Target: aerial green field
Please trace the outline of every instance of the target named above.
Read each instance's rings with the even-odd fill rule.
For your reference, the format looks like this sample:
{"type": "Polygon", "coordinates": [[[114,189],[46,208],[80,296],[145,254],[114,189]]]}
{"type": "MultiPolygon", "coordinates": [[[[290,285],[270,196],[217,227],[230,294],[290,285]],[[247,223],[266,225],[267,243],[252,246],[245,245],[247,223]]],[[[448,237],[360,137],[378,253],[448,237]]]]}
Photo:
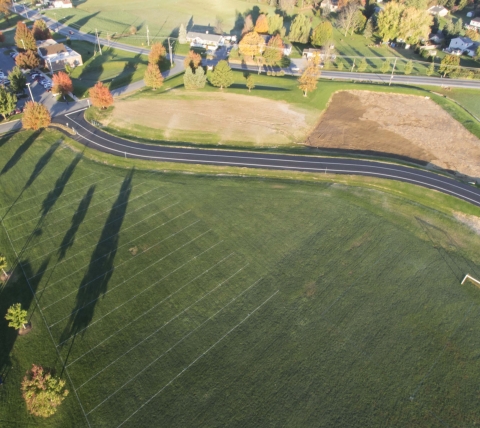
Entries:
{"type": "MultiPolygon", "coordinates": [[[[2,219],[0,246],[14,268],[13,277],[0,291],[0,314],[16,301],[28,308],[34,330],[21,338],[0,318],[0,371],[5,383],[0,389],[0,418],[3,426],[76,427],[309,426],[417,426],[421,427],[478,425],[478,357],[480,318],[480,290],[471,284],[459,285],[465,273],[480,277],[479,235],[452,216],[460,210],[479,215],[479,210],[449,197],[443,211],[382,191],[380,179],[377,190],[340,184],[346,179],[318,182],[218,175],[169,173],[121,167],[90,161],[83,152],[65,145],[60,133],[49,130],[39,134],[24,132],[0,140],[0,203],[2,219]],[[44,421],[28,416],[20,394],[19,382],[32,363],[51,367],[67,381],[70,394],[56,415],[44,421]]],[[[426,200],[436,193],[425,190],[426,200]]]]}

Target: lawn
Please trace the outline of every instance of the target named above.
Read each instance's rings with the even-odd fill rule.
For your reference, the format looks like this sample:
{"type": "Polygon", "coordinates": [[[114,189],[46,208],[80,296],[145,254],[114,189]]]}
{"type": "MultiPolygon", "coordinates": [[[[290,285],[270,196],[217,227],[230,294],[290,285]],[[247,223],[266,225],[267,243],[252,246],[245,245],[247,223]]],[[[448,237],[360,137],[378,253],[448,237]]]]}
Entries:
{"type": "Polygon", "coordinates": [[[9,28],[15,27],[16,26],[18,21],[27,21],[27,19],[20,15],[13,13],[8,17],[8,21],[3,14],[0,18],[0,31],[4,31],[9,28]]]}
{"type": "MultiPolygon", "coordinates": [[[[437,426],[439,421],[448,426],[471,426],[478,423],[478,340],[480,291],[471,284],[459,285],[464,273],[480,277],[479,236],[449,215],[417,202],[376,190],[334,183],[195,174],[189,175],[120,168],[93,162],[64,145],[58,132],[46,131],[39,135],[25,131],[0,141],[0,201],[2,209],[1,249],[13,264],[14,248],[20,259],[12,281],[1,289],[0,312],[19,300],[30,312],[33,328],[31,334],[19,338],[0,320],[0,369],[5,381],[0,393],[0,420],[12,426],[66,427],[71,426],[131,427],[258,426],[437,426]],[[70,394],[56,415],[46,421],[28,418],[19,391],[20,380],[32,362],[53,368],[68,381],[70,394]]],[[[447,196],[455,211],[463,205],[447,196]]]]}
{"type": "Polygon", "coordinates": [[[87,42],[75,40],[71,42],[71,48],[82,54],[83,66],[77,67],[71,74],[74,87],[74,93],[79,97],[85,96],[89,88],[95,85],[96,82],[102,81],[112,89],[124,86],[136,81],[143,79],[148,62],[147,56],[106,47],[102,48],[102,55],[99,54],[95,46],[87,42]]]}
{"type": "MultiPolygon", "coordinates": [[[[244,73],[238,71],[234,71],[235,83],[224,92],[246,95],[264,98],[267,106],[268,100],[283,101],[296,108],[307,110],[312,114],[319,116],[326,107],[333,93],[340,90],[357,89],[424,96],[429,96],[444,108],[457,120],[476,136],[480,138],[480,123],[461,108],[450,101],[426,89],[407,86],[388,86],[381,84],[357,83],[321,80],[317,90],[305,97],[299,89],[297,79],[292,77],[275,77],[253,74],[256,86],[249,95],[245,85],[244,73]]],[[[174,143],[179,141],[183,144],[191,144],[209,146],[216,146],[226,144],[217,135],[199,132],[195,134],[190,133],[176,139],[171,135],[166,136],[164,132],[140,125],[114,124],[108,123],[111,110],[106,112],[101,112],[91,109],[87,114],[87,118],[107,123],[106,130],[117,135],[144,141],[159,143],[166,140],[174,143]]],[[[188,98],[191,93],[183,89],[183,76],[178,76],[166,81],[164,85],[160,90],[154,91],[147,89],[137,92],[124,99],[128,101],[167,99],[173,101],[183,98],[188,98]]],[[[232,144],[238,147],[261,148],[262,144],[258,142],[254,143],[254,135],[250,143],[231,141],[227,144],[232,144]]],[[[192,97],[203,92],[222,94],[218,89],[207,83],[206,87],[197,93],[192,93],[192,97]]],[[[303,150],[299,144],[292,144],[277,145],[277,149],[286,149],[303,150]]],[[[478,91],[469,90],[470,97],[474,100],[478,91]]],[[[259,104],[258,108],[263,110],[264,106],[259,104]]],[[[232,112],[236,106],[231,107],[232,112]]],[[[434,88],[435,93],[439,88],[434,88]]]]}

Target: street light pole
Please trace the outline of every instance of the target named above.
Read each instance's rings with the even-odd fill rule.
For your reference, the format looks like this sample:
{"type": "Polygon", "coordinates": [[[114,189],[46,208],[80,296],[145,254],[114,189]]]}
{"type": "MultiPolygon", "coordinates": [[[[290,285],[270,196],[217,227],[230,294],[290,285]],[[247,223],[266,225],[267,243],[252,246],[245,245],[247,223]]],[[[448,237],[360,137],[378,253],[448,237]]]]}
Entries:
{"type": "Polygon", "coordinates": [[[34,100],[32,92],[30,86],[31,83],[26,83],[27,86],[29,90],[32,101],[33,103],[34,101],[34,100]]]}
{"type": "Polygon", "coordinates": [[[171,67],[173,67],[173,62],[172,49],[170,41],[170,37],[168,37],[168,41],[169,49],[170,59],[171,67]]]}
{"type": "Polygon", "coordinates": [[[24,41],[22,38],[21,40],[24,50],[26,50],[24,41]]]}

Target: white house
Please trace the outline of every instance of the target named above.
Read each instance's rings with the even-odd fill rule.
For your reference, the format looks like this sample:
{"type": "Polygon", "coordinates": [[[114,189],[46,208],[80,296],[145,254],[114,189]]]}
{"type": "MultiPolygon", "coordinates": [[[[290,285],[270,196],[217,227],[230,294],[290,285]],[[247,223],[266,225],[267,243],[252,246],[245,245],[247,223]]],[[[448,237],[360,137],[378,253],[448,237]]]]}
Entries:
{"type": "Polygon", "coordinates": [[[471,39],[467,37],[456,37],[451,40],[449,47],[450,50],[457,49],[462,51],[462,52],[467,50],[473,43],[471,39]]]}
{"type": "Polygon", "coordinates": [[[46,67],[50,69],[52,72],[65,69],[67,62],[70,66],[75,67],[83,65],[83,63],[81,55],[62,43],[58,43],[52,39],[46,39],[48,40],[37,41],[37,50],[39,55],[45,62],[46,67]]]}
{"type": "Polygon", "coordinates": [[[428,11],[431,15],[443,17],[447,15],[449,11],[445,7],[438,5],[436,5],[429,8],[428,11]]]}
{"type": "Polygon", "coordinates": [[[476,29],[479,30],[480,28],[480,17],[475,17],[477,18],[472,19],[469,24],[472,29],[476,29]]]}
{"type": "Polygon", "coordinates": [[[225,39],[223,35],[204,33],[192,32],[188,32],[186,38],[187,42],[189,42],[191,47],[202,47],[210,50],[214,50],[221,46],[225,45],[225,39]]]}
{"type": "Polygon", "coordinates": [[[73,8],[71,0],[54,0],[52,3],[54,8],[73,8]]]}
{"type": "Polygon", "coordinates": [[[337,0],[325,0],[321,2],[320,6],[322,9],[326,9],[330,11],[331,12],[336,12],[338,9],[338,5],[339,1],[337,0]]]}

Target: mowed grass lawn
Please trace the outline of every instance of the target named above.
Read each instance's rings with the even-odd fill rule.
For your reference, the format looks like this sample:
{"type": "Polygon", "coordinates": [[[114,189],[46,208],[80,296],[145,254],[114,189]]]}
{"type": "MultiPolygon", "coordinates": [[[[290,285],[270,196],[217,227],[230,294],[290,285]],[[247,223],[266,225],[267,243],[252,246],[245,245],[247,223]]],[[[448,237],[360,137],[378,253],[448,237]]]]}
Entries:
{"type": "Polygon", "coordinates": [[[10,241],[20,260],[11,282],[1,289],[0,314],[18,300],[28,309],[34,330],[21,338],[0,318],[0,369],[5,382],[0,391],[0,419],[5,426],[74,427],[91,426],[99,427],[296,426],[425,426],[472,426],[478,423],[478,358],[480,318],[480,289],[459,283],[465,273],[480,277],[478,236],[451,217],[417,203],[374,190],[331,183],[166,173],[119,168],[89,161],[63,144],[60,133],[46,130],[41,135],[25,132],[0,140],[0,202],[3,227],[0,234],[1,249],[12,263],[15,257],[10,241]],[[49,367],[67,380],[70,394],[55,416],[46,420],[28,417],[20,393],[21,378],[33,362],[49,367]]]}
{"type": "Polygon", "coordinates": [[[81,41],[73,40],[70,47],[82,55],[83,65],[75,68],[71,74],[75,95],[81,97],[88,94],[88,89],[94,86],[98,81],[102,81],[112,89],[124,86],[136,81],[143,79],[148,62],[147,56],[106,47],[102,47],[102,55],[99,54],[98,48],[90,43],[81,41]]]}

